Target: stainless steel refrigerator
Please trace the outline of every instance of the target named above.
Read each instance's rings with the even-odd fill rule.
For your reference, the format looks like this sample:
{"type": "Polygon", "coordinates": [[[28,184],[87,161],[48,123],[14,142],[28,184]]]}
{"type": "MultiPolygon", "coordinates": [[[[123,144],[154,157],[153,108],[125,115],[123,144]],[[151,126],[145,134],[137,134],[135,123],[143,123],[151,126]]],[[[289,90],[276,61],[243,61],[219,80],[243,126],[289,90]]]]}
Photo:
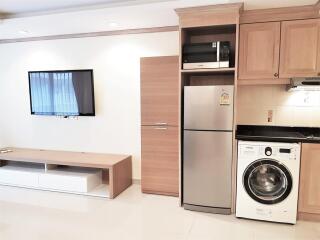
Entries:
{"type": "Polygon", "coordinates": [[[184,87],[184,121],[183,144],[183,201],[185,209],[215,213],[226,214],[231,214],[231,183],[232,161],[233,115],[233,104],[234,86],[228,85],[222,85],[218,86],[188,86],[184,87]]]}

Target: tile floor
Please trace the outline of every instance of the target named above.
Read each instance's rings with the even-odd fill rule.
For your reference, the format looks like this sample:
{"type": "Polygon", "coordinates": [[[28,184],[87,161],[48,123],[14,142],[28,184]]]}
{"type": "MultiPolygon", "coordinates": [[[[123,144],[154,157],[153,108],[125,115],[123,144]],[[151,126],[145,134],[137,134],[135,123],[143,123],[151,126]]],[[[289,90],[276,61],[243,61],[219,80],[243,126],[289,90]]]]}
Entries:
{"type": "Polygon", "coordinates": [[[177,198],[141,194],[139,185],[133,185],[116,199],[112,200],[81,196],[0,186],[0,240],[39,240],[64,239],[89,240],[101,239],[112,240],[196,240],[280,240],[313,240],[320,239],[320,223],[307,222],[299,221],[296,226],[237,219],[233,216],[216,215],[186,211],[179,207],[177,198]]]}

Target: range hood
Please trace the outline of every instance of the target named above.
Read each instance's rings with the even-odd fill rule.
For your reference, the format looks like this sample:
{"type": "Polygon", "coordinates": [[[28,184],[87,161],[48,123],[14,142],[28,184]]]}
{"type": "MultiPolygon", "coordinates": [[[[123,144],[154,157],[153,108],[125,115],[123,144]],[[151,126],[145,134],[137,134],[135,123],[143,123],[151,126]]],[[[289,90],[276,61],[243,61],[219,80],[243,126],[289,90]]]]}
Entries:
{"type": "Polygon", "coordinates": [[[290,85],[288,86],[288,90],[292,91],[293,90],[297,90],[316,91],[320,91],[320,77],[301,77],[297,78],[291,78],[290,81],[290,85]]]}

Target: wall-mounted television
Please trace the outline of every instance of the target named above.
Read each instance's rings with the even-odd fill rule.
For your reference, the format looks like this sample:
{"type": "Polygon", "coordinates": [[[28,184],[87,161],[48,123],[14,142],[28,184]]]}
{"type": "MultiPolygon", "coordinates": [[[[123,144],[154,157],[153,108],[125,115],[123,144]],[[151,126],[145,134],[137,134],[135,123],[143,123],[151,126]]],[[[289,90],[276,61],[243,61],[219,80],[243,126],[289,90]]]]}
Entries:
{"type": "Polygon", "coordinates": [[[93,77],[93,70],[62,70],[58,71],[32,71],[28,72],[29,80],[30,106],[32,115],[39,115],[62,116],[68,117],[69,116],[95,116],[94,90],[93,77]]]}

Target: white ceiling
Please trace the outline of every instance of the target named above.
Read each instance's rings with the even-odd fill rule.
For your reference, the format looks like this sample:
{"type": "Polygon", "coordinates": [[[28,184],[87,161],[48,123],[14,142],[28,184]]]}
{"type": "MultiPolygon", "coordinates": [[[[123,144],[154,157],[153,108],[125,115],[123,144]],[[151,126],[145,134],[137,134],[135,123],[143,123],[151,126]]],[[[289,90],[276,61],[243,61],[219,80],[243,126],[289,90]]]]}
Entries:
{"type": "MultiPolygon", "coordinates": [[[[172,26],[178,25],[178,18],[174,11],[175,8],[236,2],[238,0],[135,0],[0,0],[0,12],[7,12],[13,14],[8,19],[0,20],[0,39],[7,39],[67,34],[105,31],[127,29],[172,26]],[[109,23],[117,23],[117,26],[110,26],[109,23]]],[[[266,8],[292,6],[314,4],[318,0],[270,0],[266,1],[258,0],[244,0],[246,9],[266,8]]]]}

